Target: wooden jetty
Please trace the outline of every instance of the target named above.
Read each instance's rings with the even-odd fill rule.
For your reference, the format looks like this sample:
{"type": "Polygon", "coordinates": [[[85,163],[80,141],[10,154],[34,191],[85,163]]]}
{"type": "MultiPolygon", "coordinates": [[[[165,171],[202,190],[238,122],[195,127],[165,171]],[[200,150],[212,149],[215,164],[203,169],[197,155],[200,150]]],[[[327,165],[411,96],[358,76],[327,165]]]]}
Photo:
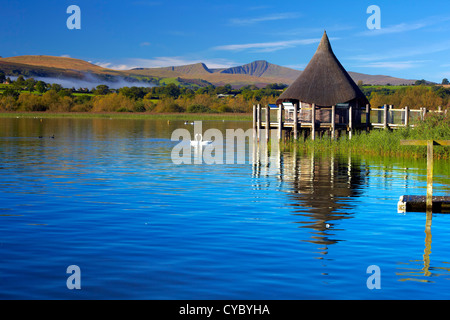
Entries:
{"type": "Polygon", "coordinates": [[[328,134],[333,140],[344,134],[348,134],[350,139],[354,131],[361,130],[381,129],[390,130],[407,127],[413,127],[412,121],[418,119],[423,119],[426,113],[432,112],[437,113],[446,113],[448,110],[427,110],[426,108],[414,109],[407,107],[395,109],[392,105],[385,105],[380,108],[373,108],[368,104],[362,107],[339,104],[328,107],[319,107],[314,104],[310,105],[301,103],[297,104],[286,102],[276,105],[274,104],[265,106],[257,105],[253,105],[253,127],[257,133],[266,128],[266,138],[270,137],[269,130],[277,130],[279,139],[286,137],[297,139],[309,136],[314,140],[319,135],[328,134]],[[318,119],[319,111],[321,116],[324,121],[318,119]],[[329,114],[327,118],[326,113],[329,114]]]}
{"type": "MultiPolygon", "coordinates": [[[[263,106],[259,105],[253,106],[253,127],[258,137],[258,142],[261,137],[261,132],[264,128],[267,142],[270,136],[269,130],[277,130],[278,139],[285,137],[299,138],[309,136],[314,140],[317,135],[328,134],[333,140],[343,134],[348,134],[350,140],[355,130],[369,130],[373,128],[379,128],[387,130],[410,126],[414,119],[422,119],[428,111],[424,108],[414,110],[407,107],[396,109],[391,105],[386,105],[377,108],[371,107],[367,98],[340,63],[333,52],[325,31],[321,41],[311,60],[299,76],[280,96],[274,105],[263,106]]],[[[437,112],[446,112],[440,108],[437,112]]]]}

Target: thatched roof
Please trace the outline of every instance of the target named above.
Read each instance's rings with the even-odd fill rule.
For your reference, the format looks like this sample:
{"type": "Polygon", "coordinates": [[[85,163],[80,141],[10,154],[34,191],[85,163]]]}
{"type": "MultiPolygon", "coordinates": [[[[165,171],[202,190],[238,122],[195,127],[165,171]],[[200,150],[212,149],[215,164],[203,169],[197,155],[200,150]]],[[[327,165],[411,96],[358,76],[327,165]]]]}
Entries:
{"type": "Polygon", "coordinates": [[[356,84],[337,59],[333,52],[328,38],[325,31],[316,52],[307,66],[296,80],[281,94],[276,103],[279,104],[284,101],[289,101],[296,100],[312,104],[313,103],[319,106],[329,106],[347,102],[356,99],[363,105],[369,102],[356,84]]]}

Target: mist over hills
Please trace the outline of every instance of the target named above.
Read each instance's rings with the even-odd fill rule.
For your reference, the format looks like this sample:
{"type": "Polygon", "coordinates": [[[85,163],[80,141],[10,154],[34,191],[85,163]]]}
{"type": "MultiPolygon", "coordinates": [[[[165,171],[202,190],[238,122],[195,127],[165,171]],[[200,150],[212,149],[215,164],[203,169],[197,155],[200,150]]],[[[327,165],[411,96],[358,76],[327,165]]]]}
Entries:
{"type": "MultiPolygon", "coordinates": [[[[271,83],[281,83],[289,85],[300,75],[301,71],[277,65],[264,60],[258,60],[244,65],[227,68],[209,68],[205,63],[198,63],[186,65],[155,68],[136,68],[128,70],[115,70],[101,67],[83,60],[65,57],[43,56],[28,56],[0,58],[0,70],[7,75],[14,76],[23,75],[27,77],[51,78],[55,81],[59,79],[71,79],[96,83],[101,81],[114,82],[122,81],[124,84],[135,85],[144,78],[164,79],[169,78],[175,78],[185,85],[203,86],[210,84],[217,86],[229,84],[235,87],[241,87],[247,85],[254,85],[261,87],[271,83]]],[[[348,72],[355,82],[362,80],[364,84],[381,85],[391,84],[392,85],[413,84],[416,79],[404,79],[383,75],[371,75],[353,72],[348,72]]]]}

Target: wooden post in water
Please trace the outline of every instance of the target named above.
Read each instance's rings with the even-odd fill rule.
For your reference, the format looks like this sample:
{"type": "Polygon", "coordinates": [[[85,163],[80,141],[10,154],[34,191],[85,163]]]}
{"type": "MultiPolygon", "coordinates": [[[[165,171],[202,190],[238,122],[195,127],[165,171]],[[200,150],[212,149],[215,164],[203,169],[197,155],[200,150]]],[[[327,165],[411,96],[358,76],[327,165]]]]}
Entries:
{"type": "Polygon", "coordinates": [[[426,206],[426,210],[431,211],[433,204],[432,190],[433,182],[433,145],[450,146],[450,140],[401,140],[399,145],[412,145],[427,146],[427,183],[426,206]]]}
{"type": "Polygon", "coordinates": [[[316,119],[315,106],[314,102],[312,105],[311,116],[311,138],[314,142],[315,138],[316,124],[315,125],[316,119]]]}
{"type": "Polygon", "coordinates": [[[294,120],[293,128],[294,140],[297,140],[298,138],[298,105],[296,104],[294,104],[294,109],[293,122],[294,120]]]}
{"type": "Polygon", "coordinates": [[[433,174],[433,140],[427,140],[427,187],[426,206],[427,210],[431,210],[432,208],[432,202],[433,174]]]}
{"type": "Polygon", "coordinates": [[[265,119],[266,123],[265,127],[266,131],[266,142],[268,143],[270,139],[270,107],[268,104],[266,107],[266,115],[265,119]]]}
{"type": "Polygon", "coordinates": [[[331,124],[331,139],[334,140],[335,138],[336,123],[335,119],[336,115],[336,105],[333,105],[332,107],[331,124]]]}

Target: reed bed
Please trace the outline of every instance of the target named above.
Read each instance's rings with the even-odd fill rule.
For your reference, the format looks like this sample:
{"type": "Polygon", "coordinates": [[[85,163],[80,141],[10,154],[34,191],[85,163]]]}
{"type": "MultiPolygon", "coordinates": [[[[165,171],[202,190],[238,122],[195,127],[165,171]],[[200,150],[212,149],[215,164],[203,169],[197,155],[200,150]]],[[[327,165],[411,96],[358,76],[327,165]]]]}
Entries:
{"type": "MultiPolygon", "coordinates": [[[[285,141],[282,145],[283,150],[287,151],[291,150],[295,147],[301,150],[327,151],[340,152],[356,152],[375,155],[403,157],[422,158],[426,157],[426,148],[422,146],[400,146],[400,140],[450,140],[450,121],[449,116],[437,114],[430,114],[422,121],[416,122],[414,128],[403,128],[390,131],[391,130],[374,129],[369,132],[355,132],[350,140],[347,134],[335,140],[330,139],[330,135],[325,135],[320,138],[316,138],[314,141],[309,138],[297,141],[291,140],[285,141]]],[[[450,152],[449,147],[439,146],[434,146],[434,157],[437,159],[450,159],[450,152]]]]}

